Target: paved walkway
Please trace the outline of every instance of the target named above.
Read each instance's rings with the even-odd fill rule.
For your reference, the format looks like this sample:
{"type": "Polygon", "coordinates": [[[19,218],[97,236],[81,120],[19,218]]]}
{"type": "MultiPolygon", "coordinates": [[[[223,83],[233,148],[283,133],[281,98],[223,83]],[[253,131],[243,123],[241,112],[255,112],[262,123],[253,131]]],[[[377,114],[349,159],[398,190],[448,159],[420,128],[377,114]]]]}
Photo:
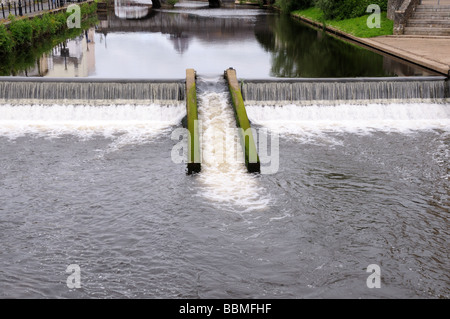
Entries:
{"type": "MultiPolygon", "coordinates": [[[[417,36],[400,35],[402,36],[389,36],[377,37],[369,39],[362,39],[360,40],[367,43],[367,44],[380,50],[391,54],[450,76],[450,37],[417,36]]],[[[427,5],[450,5],[450,0],[422,0],[422,4],[427,5]]]]}
{"type": "Polygon", "coordinates": [[[367,44],[375,48],[431,69],[450,76],[450,37],[401,36],[385,36],[366,39],[360,39],[367,44]]]}

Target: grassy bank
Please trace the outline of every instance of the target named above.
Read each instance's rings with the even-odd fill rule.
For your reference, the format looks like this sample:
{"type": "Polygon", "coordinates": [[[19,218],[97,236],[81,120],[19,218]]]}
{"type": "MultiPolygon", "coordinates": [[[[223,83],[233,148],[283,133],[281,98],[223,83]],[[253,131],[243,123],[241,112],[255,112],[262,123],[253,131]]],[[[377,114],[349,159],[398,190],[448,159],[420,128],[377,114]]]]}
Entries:
{"type": "Polygon", "coordinates": [[[355,18],[340,20],[326,20],[322,11],[319,8],[313,7],[302,10],[298,10],[291,12],[291,15],[295,17],[303,17],[334,28],[357,37],[366,38],[393,34],[393,21],[387,19],[386,11],[381,13],[381,28],[374,28],[370,29],[367,25],[367,19],[370,15],[367,15],[355,18]]]}

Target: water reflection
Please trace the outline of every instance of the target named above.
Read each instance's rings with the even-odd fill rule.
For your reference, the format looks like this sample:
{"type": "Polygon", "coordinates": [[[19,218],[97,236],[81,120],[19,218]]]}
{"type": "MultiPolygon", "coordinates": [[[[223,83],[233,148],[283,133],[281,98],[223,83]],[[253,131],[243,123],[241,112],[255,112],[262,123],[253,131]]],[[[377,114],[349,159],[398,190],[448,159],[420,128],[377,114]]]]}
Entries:
{"type": "Polygon", "coordinates": [[[150,13],[152,1],[150,0],[114,0],[114,4],[115,16],[124,19],[140,19],[146,17],[150,13]]]}
{"type": "Polygon", "coordinates": [[[333,77],[394,76],[429,75],[433,73],[382,55],[343,41],[338,40],[320,30],[316,30],[285,15],[278,16],[268,16],[265,22],[256,26],[255,31],[256,37],[261,44],[272,56],[271,76],[278,77],[333,77]]]}
{"type": "Polygon", "coordinates": [[[103,77],[140,77],[175,78],[184,77],[186,68],[194,68],[202,74],[220,74],[228,67],[232,66],[238,68],[244,72],[253,64],[254,71],[245,73],[249,76],[254,73],[260,77],[267,77],[269,70],[270,55],[263,50],[255,38],[254,31],[255,24],[258,19],[264,20],[267,14],[262,10],[209,9],[201,8],[184,8],[177,7],[176,10],[152,10],[148,16],[142,19],[122,19],[111,13],[99,23],[96,32],[103,35],[107,42],[107,46],[97,46],[98,59],[96,76],[103,77]],[[254,68],[254,63],[258,64],[258,68],[254,68]]]}
{"type": "Polygon", "coordinates": [[[95,72],[95,33],[93,27],[75,38],[70,40],[64,41],[56,46],[49,52],[44,54],[39,58],[38,58],[33,67],[30,67],[23,71],[19,72],[14,75],[23,76],[31,76],[64,77],[87,77],[93,75],[95,72]]]}
{"type": "MultiPolygon", "coordinates": [[[[218,74],[228,67],[232,66],[239,70],[239,76],[252,78],[283,77],[339,77],[428,75],[432,73],[343,41],[311,28],[285,15],[279,15],[269,11],[254,9],[234,9],[226,8],[218,9],[178,7],[174,10],[152,11],[146,18],[138,20],[122,19],[114,15],[109,15],[108,19],[100,23],[97,31],[107,35],[114,34],[112,41],[116,42],[114,48],[115,52],[102,53],[106,59],[112,59],[113,55],[127,56],[129,61],[138,61],[139,68],[127,61],[128,67],[119,72],[139,77],[151,74],[158,77],[183,76],[184,69],[192,67],[203,73],[218,74]],[[160,72],[151,66],[155,61],[164,66],[164,71],[160,72]],[[168,50],[168,43],[175,51],[168,50]],[[147,50],[144,56],[140,50],[147,50]],[[127,32],[126,36],[117,33],[127,32]],[[148,73],[142,74],[146,67],[148,73]],[[160,34],[168,36],[162,38],[160,34]]],[[[117,76],[115,71],[104,67],[107,76],[117,76]]]]}
{"type": "Polygon", "coordinates": [[[216,76],[229,67],[238,69],[238,76],[244,78],[297,77],[343,77],[428,75],[432,73],[419,68],[342,41],[318,31],[290,18],[267,10],[256,9],[230,8],[211,9],[204,6],[198,7],[190,5],[183,7],[183,2],[172,10],[152,10],[147,3],[151,0],[115,0],[117,5],[114,10],[101,17],[98,25],[84,36],[83,41],[76,39],[63,44],[63,50],[56,47],[54,51],[41,57],[36,70],[27,70],[26,75],[47,76],[64,76],[71,77],[82,76],[112,78],[184,78],[186,68],[193,68],[205,76],[216,76]],[[68,55],[64,47],[68,48],[68,55]]]}

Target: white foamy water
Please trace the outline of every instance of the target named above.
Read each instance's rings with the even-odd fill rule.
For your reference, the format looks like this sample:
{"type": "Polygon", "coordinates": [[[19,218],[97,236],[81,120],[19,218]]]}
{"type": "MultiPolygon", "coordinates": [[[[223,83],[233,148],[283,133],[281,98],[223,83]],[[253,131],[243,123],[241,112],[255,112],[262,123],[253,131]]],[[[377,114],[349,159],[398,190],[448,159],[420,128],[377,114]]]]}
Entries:
{"type": "Polygon", "coordinates": [[[282,106],[247,106],[247,111],[249,118],[252,123],[266,127],[276,133],[283,134],[303,135],[307,136],[316,135],[326,132],[345,132],[361,134],[365,134],[375,131],[411,132],[417,130],[425,130],[440,129],[446,131],[450,131],[450,104],[380,104],[323,106],[319,105],[309,106],[290,105],[282,106]]]}
{"type": "Polygon", "coordinates": [[[228,97],[227,93],[205,93],[198,96],[199,102],[199,118],[201,131],[202,163],[202,171],[199,177],[203,185],[201,195],[213,201],[222,205],[236,205],[246,207],[245,211],[258,210],[267,207],[269,200],[264,194],[264,189],[258,185],[258,181],[256,176],[248,173],[244,163],[243,155],[240,143],[236,134],[236,124],[232,108],[228,103],[228,97]]]}
{"type": "Polygon", "coordinates": [[[117,145],[144,141],[150,137],[161,133],[166,129],[179,123],[185,114],[185,106],[181,103],[165,106],[153,104],[149,105],[108,105],[100,106],[78,105],[0,105],[0,135],[13,139],[26,135],[31,135],[55,138],[68,134],[77,136],[81,138],[90,138],[97,135],[116,139],[117,145]]]}

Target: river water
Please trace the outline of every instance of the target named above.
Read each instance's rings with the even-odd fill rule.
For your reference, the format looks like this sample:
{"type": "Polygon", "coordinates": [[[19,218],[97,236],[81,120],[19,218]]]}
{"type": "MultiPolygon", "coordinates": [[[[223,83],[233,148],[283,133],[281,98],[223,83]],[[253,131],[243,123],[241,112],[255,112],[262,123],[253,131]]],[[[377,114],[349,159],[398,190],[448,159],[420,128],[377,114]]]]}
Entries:
{"type": "MultiPolygon", "coordinates": [[[[81,105],[66,103],[52,105],[4,104],[0,116],[0,281],[2,298],[396,298],[448,298],[450,284],[448,275],[450,106],[444,102],[324,105],[253,105],[246,107],[249,117],[258,132],[268,132],[271,163],[263,165],[261,174],[246,174],[240,149],[221,140],[236,127],[221,70],[205,67],[198,77],[199,118],[201,122],[203,163],[201,174],[188,176],[185,165],[173,161],[173,150],[178,141],[172,133],[182,127],[181,120],[186,114],[184,103],[175,101],[162,104],[81,105]],[[81,268],[81,289],[67,288],[67,266],[76,264],[81,268]],[[369,289],[367,266],[377,264],[381,270],[381,288],[369,289]]],[[[260,15],[266,18],[273,16],[254,9],[241,11],[251,21],[260,15]]],[[[254,69],[257,75],[267,77],[277,70],[269,65],[254,69]]],[[[200,20],[205,9],[191,10],[188,15],[200,20]]],[[[120,72],[105,74],[96,69],[99,76],[120,76],[120,72]]],[[[244,75],[252,69],[242,60],[244,75]]],[[[113,34],[108,34],[108,50],[113,44],[113,34]]],[[[139,78],[139,66],[133,66],[132,70],[139,78]]],[[[379,76],[389,72],[380,67],[379,76]]],[[[142,35],[130,34],[130,41],[142,35]]],[[[156,69],[155,77],[163,75],[156,69]]],[[[183,77],[171,72],[171,77],[183,77]]]]}
{"type": "Polygon", "coordinates": [[[193,68],[203,75],[214,76],[231,67],[236,68],[238,77],[249,78],[297,77],[337,77],[433,75],[433,72],[391,57],[381,55],[327,35],[287,16],[253,7],[245,9],[240,6],[230,8],[210,9],[206,2],[182,2],[171,10],[150,10],[146,7],[129,5],[120,6],[106,15],[99,15],[99,23],[78,37],[59,44],[49,52],[38,56],[18,56],[0,67],[0,74],[7,75],[62,77],[135,78],[165,79],[170,78],[184,78],[186,68],[193,68]],[[123,17],[130,13],[140,19],[127,19],[123,17]]]}

